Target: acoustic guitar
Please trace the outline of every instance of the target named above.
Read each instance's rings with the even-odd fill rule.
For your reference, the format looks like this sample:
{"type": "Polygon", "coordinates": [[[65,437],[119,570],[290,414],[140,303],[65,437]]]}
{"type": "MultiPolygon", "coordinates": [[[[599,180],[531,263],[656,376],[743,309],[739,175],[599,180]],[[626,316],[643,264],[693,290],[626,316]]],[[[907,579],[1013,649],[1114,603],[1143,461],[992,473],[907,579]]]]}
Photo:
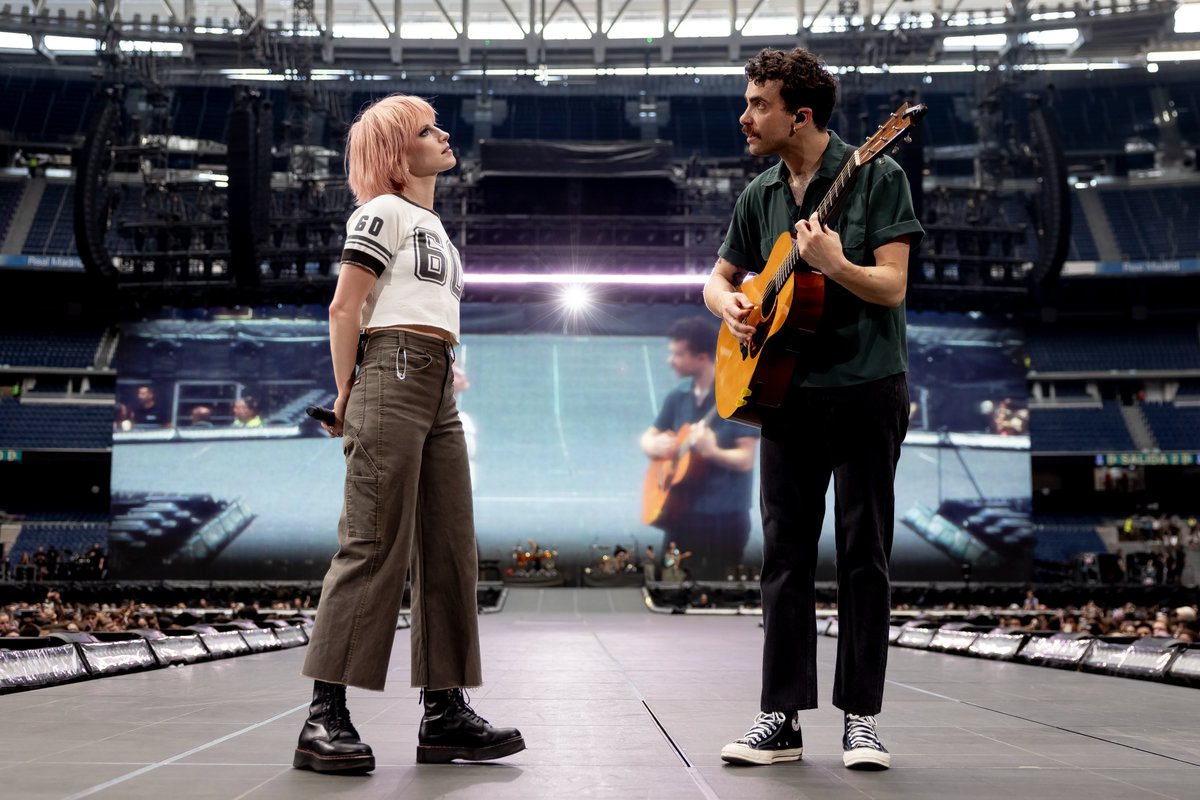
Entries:
{"type": "MultiPolygon", "coordinates": [[[[762,273],[743,282],[740,288],[754,306],[744,322],[756,329],[748,345],[741,342],[722,324],[719,334],[716,356],[716,408],[722,417],[757,427],[761,426],[763,411],[779,407],[788,388],[803,335],[816,333],[824,308],[824,276],[807,265],[799,255],[794,243],[794,230],[781,234],[775,243],[762,273]]],[[[904,103],[844,164],[816,211],[820,225],[825,226],[835,219],[862,169],[882,155],[925,114],[927,106],[904,103]]]]}
{"type": "Polygon", "coordinates": [[[702,460],[692,458],[692,449],[702,429],[710,423],[717,412],[715,405],[698,423],[683,424],[675,434],[676,447],[673,455],[667,458],[651,460],[644,479],[643,493],[642,520],[644,524],[662,528],[669,523],[671,509],[672,490],[687,479],[692,478],[702,469],[702,460]]]}

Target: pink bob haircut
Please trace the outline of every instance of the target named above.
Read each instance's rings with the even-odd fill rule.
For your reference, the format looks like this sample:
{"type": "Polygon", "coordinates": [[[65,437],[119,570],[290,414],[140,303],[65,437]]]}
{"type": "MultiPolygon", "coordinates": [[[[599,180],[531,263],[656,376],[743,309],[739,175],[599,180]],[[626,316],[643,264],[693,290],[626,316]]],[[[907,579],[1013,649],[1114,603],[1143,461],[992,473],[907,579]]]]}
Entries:
{"type": "Polygon", "coordinates": [[[408,148],[424,126],[435,124],[436,112],[428,102],[419,97],[397,94],[382,98],[361,111],[348,131],[345,160],[348,183],[357,203],[361,205],[378,196],[401,192],[409,181],[408,148]]]}

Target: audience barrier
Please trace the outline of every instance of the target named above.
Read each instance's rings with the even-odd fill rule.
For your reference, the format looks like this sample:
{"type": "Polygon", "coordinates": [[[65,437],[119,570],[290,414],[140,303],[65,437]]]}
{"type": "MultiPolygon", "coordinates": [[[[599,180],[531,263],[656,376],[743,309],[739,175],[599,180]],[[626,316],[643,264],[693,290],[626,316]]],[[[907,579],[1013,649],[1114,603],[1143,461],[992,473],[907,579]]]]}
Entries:
{"type": "Polygon", "coordinates": [[[74,644],[58,644],[53,640],[39,638],[26,640],[10,639],[3,641],[0,651],[0,692],[32,688],[71,681],[87,677],[88,673],[81,654],[74,644]]]}
{"type": "Polygon", "coordinates": [[[214,626],[202,625],[164,631],[133,631],[125,633],[91,633],[59,632],[43,637],[15,637],[0,639],[0,693],[64,683],[84,679],[306,645],[312,626],[309,620],[295,625],[282,620],[268,620],[260,627],[247,620],[214,626]]]}
{"type": "MultiPolygon", "coordinates": [[[[312,612],[305,610],[273,610],[271,619],[231,619],[234,610],[227,608],[193,608],[171,607],[171,613],[179,615],[180,625],[187,616],[194,624],[160,630],[141,628],[118,632],[75,632],[59,631],[40,637],[0,637],[0,694],[80,680],[296,647],[307,645],[313,627],[312,612]],[[224,621],[207,623],[199,621],[205,617],[219,617],[224,621]]],[[[479,613],[497,613],[503,608],[508,592],[502,582],[480,582],[478,586],[479,613]]],[[[408,629],[412,623],[408,610],[404,608],[396,620],[397,629],[408,629]]]]}
{"type": "Polygon", "coordinates": [[[1183,649],[1172,663],[1167,668],[1167,679],[1173,682],[1196,686],[1200,686],[1200,644],[1189,644],[1183,649]]]}
{"type": "MultiPolygon", "coordinates": [[[[892,644],[910,648],[1083,671],[1166,682],[1200,687],[1200,645],[1162,637],[1095,636],[1085,633],[1045,633],[956,622],[940,623],[928,620],[913,620],[890,628],[889,638],[892,644]]],[[[837,636],[837,621],[818,620],[818,631],[830,636],[837,636]]]]}
{"type": "Polygon", "coordinates": [[[1017,629],[1003,628],[980,634],[967,649],[967,653],[974,656],[999,660],[1011,660],[1032,636],[1029,632],[1017,629]]]}
{"type": "MultiPolygon", "coordinates": [[[[58,632],[44,637],[15,637],[0,639],[0,694],[97,677],[307,645],[312,627],[311,617],[297,616],[290,620],[273,619],[256,622],[241,620],[215,625],[196,624],[188,628],[107,633],[58,632]]],[[[1162,637],[1095,636],[1088,633],[1052,633],[978,624],[960,618],[964,611],[930,612],[899,612],[889,631],[889,642],[900,647],[1181,684],[1200,687],[1200,645],[1162,637]],[[896,625],[907,614],[919,615],[896,625]]],[[[817,623],[818,633],[836,638],[840,632],[836,613],[822,612],[817,623]]],[[[501,609],[506,592],[500,590],[490,606],[481,604],[481,613],[501,609]]],[[[665,613],[681,613],[675,608],[656,607],[646,592],[647,607],[665,613]]],[[[397,620],[397,628],[408,627],[410,620],[403,612],[397,620]]],[[[723,609],[699,609],[719,613],[723,609]]]]}
{"type": "Polygon", "coordinates": [[[911,620],[904,624],[895,644],[899,646],[920,649],[927,649],[936,633],[939,623],[925,620],[911,620]]]}
{"type": "MultiPolygon", "coordinates": [[[[211,659],[211,654],[204,644],[200,635],[189,631],[175,630],[162,631],[140,630],[133,633],[145,638],[158,661],[165,666],[184,663],[194,663],[211,659]]],[[[301,637],[300,642],[284,644],[288,647],[306,643],[302,628],[294,627],[295,634],[301,637]]]]}

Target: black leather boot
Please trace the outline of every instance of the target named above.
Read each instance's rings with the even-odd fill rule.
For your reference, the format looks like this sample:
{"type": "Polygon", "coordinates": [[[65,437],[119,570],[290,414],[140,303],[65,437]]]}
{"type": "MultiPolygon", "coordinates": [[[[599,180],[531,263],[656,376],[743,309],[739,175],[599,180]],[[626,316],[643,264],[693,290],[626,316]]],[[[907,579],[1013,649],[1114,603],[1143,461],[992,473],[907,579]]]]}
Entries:
{"type": "Polygon", "coordinates": [[[491,760],[516,753],[525,749],[525,742],[516,728],[496,728],[478,715],[468,704],[462,689],[455,689],[424,691],[424,715],[419,728],[417,752],[417,763],[445,763],[457,759],[473,761],[491,760]]]}
{"type": "Polygon", "coordinates": [[[360,740],[359,735],[352,724],[346,704],[346,686],[316,681],[308,718],[300,735],[293,762],[295,768],[312,770],[325,773],[360,774],[374,770],[375,764],[372,749],[360,740]]]}

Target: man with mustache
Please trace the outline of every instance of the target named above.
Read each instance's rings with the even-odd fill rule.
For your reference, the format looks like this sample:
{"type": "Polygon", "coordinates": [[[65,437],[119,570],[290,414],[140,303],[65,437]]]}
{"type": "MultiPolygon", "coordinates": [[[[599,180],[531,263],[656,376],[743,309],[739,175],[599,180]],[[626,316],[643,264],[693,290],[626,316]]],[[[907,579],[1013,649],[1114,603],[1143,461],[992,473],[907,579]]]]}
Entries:
{"type": "Polygon", "coordinates": [[[765,633],[760,711],[751,730],[722,750],[722,759],[733,764],[762,765],[799,759],[803,752],[799,711],[817,707],[814,580],[829,480],[834,481],[839,624],[833,704],[844,711],[843,762],[849,768],[887,769],[891,760],[877,733],[875,716],[882,708],[890,613],[889,557],[893,535],[895,469],[907,429],[909,402],[906,381],[905,298],[910,250],[917,250],[923,231],[914,215],[908,182],[898,164],[884,157],[863,168],[837,219],[823,228],[814,213],[852,149],[827,127],[837,95],[837,80],[813,54],[799,48],[788,52],[764,48],[746,64],[746,110],[739,119],[752,156],[779,156],[779,162],[755,178],[738,199],[727,236],[705,290],[705,303],[738,340],[748,344],[756,329],[745,323],[753,303],[738,289],[748,273],[762,273],[778,235],[793,230],[799,255],[825,278],[825,305],[818,331],[804,340],[782,407],[764,413],[760,462],[764,550],[761,584],[765,633]]]}

